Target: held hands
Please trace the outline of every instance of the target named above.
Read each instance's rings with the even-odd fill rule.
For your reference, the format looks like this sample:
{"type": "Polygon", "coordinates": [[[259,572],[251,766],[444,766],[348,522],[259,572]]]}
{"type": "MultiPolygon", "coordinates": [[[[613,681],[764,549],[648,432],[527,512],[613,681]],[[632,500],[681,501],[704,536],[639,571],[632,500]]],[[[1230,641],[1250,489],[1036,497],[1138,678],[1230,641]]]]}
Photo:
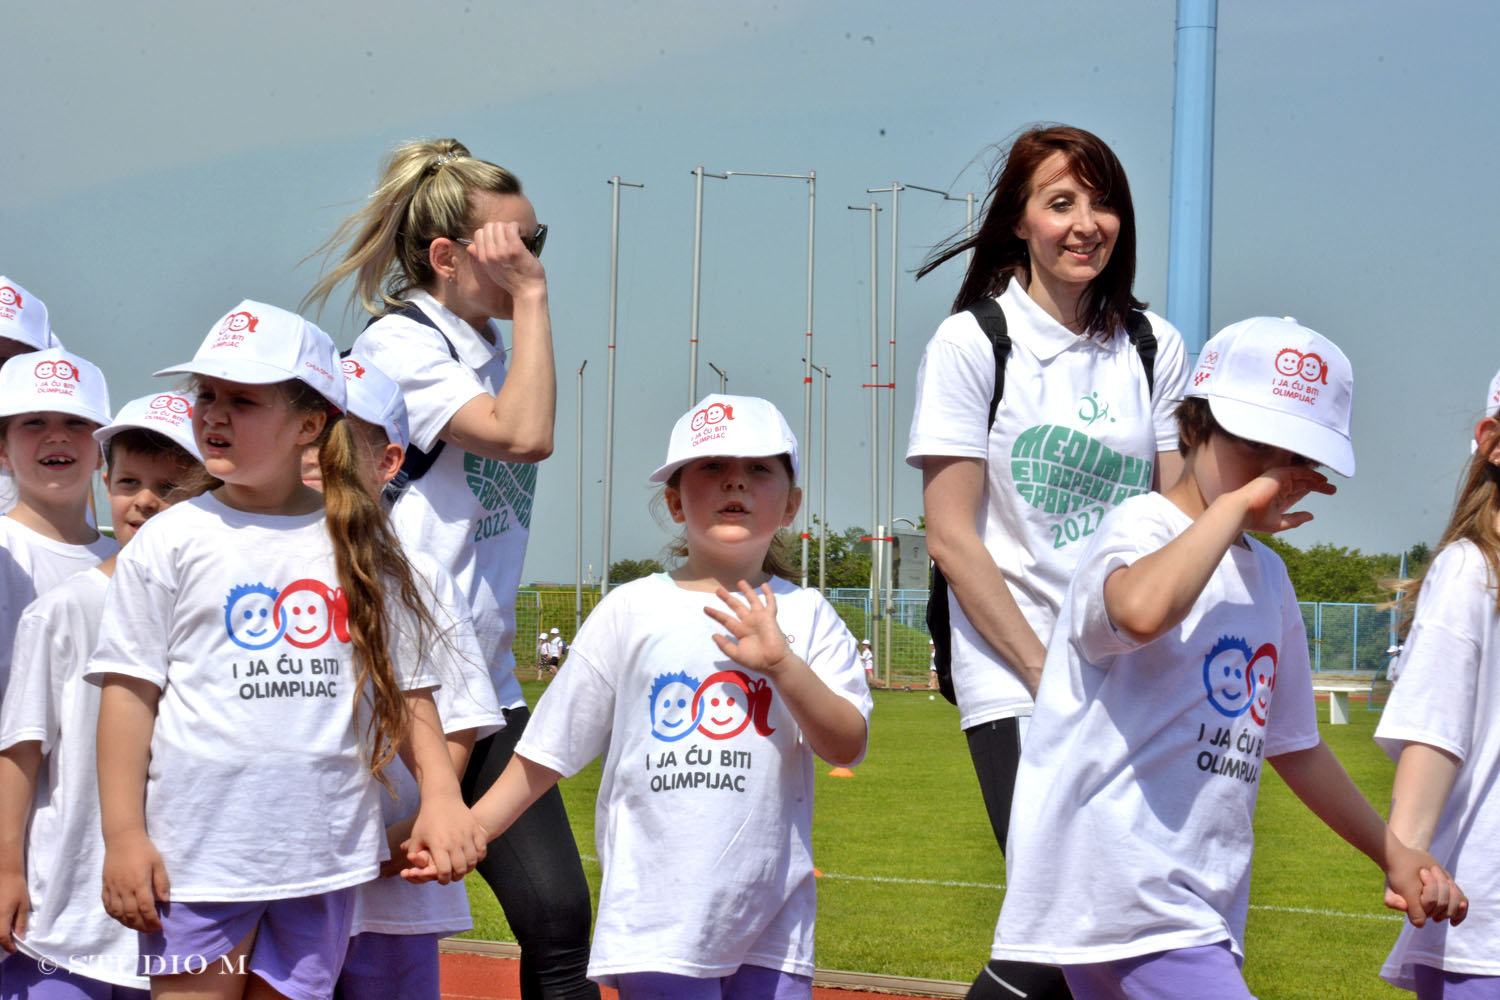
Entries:
{"type": "Polygon", "coordinates": [[[773,677],[792,653],[776,619],[776,601],[768,584],[763,584],[755,591],[742,579],[738,585],[740,596],[734,596],[721,587],[716,590],[717,595],[728,607],[731,614],[717,608],[705,607],[704,612],[728,631],[733,638],[718,634],[712,637],[724,655],[742,666],[773,677]]]}
{"type": "Polygon", "coordinates": [[[1396,849],[1386,873],[1387,877],[1383,900],[1387,907],[1405,913],[1413,926],[1422,927],[1428,918],[1440,922],[1448,919],[1455,927],[1465,919],[1468,909],[1467,897],[1442,867],[1429,853],[1402,846],[1396,849]]]}
{"type": "Polygon", "coordinates": [[[401,869],[402,876],[413,882],[438,881],[441,885],[462,878],[485,857],[489,835],[455,794],[434,799],[424,798],[408,839],[401,845],[413,869],[401,869]]]}
{"type": "Polygon", "coordinates": [[[110,916],[131,929],[151,933],[161,930],[161,923],[155,903],[169,900],[169,882],[166,869],[159,853],[145,832],[141,831],[119,835],[107,841],[103,872],[102,900],[106,911],[110,916]]]}
{"type": "Polygon", "coordinates": [[[24,938],[30,907],[25,873],[17,867],[0,872],[0,947],[6,952],[16,952],[16,938],[24,938]]]}
{"type": "Polygon", "coordinates": [[[1310,512],[1289,510],[1311,493],[1333,495],[1337,488],[1321,473],[1308,465],[1293,465],[1269,469],[1234,493],[1246,505],[1243,530],[1270,533],[1288,530],[1311,520],[1314,516],[1310,512]]]}

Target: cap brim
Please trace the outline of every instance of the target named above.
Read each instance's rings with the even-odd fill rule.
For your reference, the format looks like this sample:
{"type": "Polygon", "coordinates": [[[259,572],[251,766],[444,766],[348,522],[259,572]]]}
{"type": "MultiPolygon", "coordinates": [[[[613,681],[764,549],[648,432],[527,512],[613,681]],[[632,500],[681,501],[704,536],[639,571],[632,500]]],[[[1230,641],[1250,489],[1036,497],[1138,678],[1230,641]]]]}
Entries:
{"type": "MultiPolygon", "coordinates": [[[[25,413],[37,413],[56,412],[78,417],[103,425],[109,424],[112,418],[101,419],[101,413],[80,403],[63,400],[54,401],[48,400],[46,404],[21,407],[0,407],[0,417],[10,417],[25,413]]],[[[42,400],[29,401],[41,404],[42,400]]]]}
{"type": "Polygon", "coordinates": [[[1312,460],[1345,477],[1353,477],[1357,468],[1350,438],[1339,432],[1314,421],[1238,400],[1229,399],[1209,394],[1207,398],[1214,418],[1227,432],[1248,440],[1279,447],[1312,460]]]}
{"type": "Polygon", "coordinates": [[[155,377],[177,374],[194,374],[208,376],[246,384],[258,385],[278,383],[298,379],[296,375],[279,366],[244,358],[221,358],[209,357],[190,361],[153,372],[155,377]]]}

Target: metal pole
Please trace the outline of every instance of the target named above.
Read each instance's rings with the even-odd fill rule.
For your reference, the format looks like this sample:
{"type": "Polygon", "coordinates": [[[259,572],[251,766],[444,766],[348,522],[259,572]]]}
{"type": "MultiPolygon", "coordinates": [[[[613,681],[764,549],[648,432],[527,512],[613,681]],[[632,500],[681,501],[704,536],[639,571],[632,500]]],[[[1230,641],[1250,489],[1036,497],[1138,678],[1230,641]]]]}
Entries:
{"type": "Polygon", "coordinates": [[[1182,332],[1188,354],[1197,356],[1206,340],[1209,326],[1216,23],[1217,0],[1177,0],[1176,61],[1167,300],[1167,318],[1182,332]]]}
{"type": "Polygon", "coordinates": [[[584,413],[583,394],[583,373],[587,363],[586,358],[577,371],[577,442],[575,463],[576,483],[575,603],[575,635],[581,626],[582,618],[582,591],[583,587],[582,556],[583,534],[583,417],[584,413]]]}
{"type": "Polygon", "coordinates": [[[600,597],[608,593],[611,538],[613,450],[614,444],[614,406],[618,288],[618,261],[620,190],[622,186],[641,188],[643,184],[624,182],[616,175],[608,181],[612,188],[612,215],[610,252],[607,378],[603,491],[602,547],[603,563],[600,597]]]}
{"type": "Polygon", "coordinates": [[[885,605],[883,612],[885,623],[885,637],[884,662],[887,687],[890,683],[893,630],[894,547],[888,533],[894,530],[895,417],[897,377],[896,373],[899,230],[899,194],[902,187],[901,182],[892,181],[892,223],[890,275],[891,279],[888,313],[890,331],[888,385],[890,392],[887,402],[887,463],[885,532],[882,532],[884,549],[884,585],[885,605]]]}
{"type": "Polygon", "coordinates": [[[878,341],[878,243],[877,220],[880,209],[877,203],[872,202],[867,206],[847,206],[851,210],[869,212],[870,255],[868,280],[870,300],[870,382],[863,387],[870,391],[870,425],[869,432],[871,487],[870,543],[871,547],[870,596],[870,613],[867,617],[867,630],[872,643],[872,653],[878,660],[880,643],[878,628],[880,572],[878,515],[879,507],[879,466],[878,391],[880,387],[878,341]]]}
{"type": "Polygon", "coordinates": [[[693,246],[689,357],[688,372],[688,408],[697,402],[696,378],[699,332],[703,191],[703,180],[705,176],[724,179],[726,175],[707,173],[700,164],[692,172],[695,177],[695,209],[693,246]]]}
{"type": "Polygon", "coordinates": [[[816,366],[824,378],[821,388],[820,446],[819,450],[820,462],[819,482],[820,486],[819,543],[819,591],[826,594],[827,517],[827,453],[828,380],[830,377],[827,366],[816,366]]]}
{"type": "MultiPolygon", "coordinates": [[[[803,397],[803,424],[800,445],[804,457],[808,454],[811,425],[811,384],[814,288],[815,202],[815,171],[810,170],[808,174],[793,174],[726,170],[725,177],[745,176],[802,180],[807,181],[809,194],[806,316],[805,331],[803,397]]],[[[808,548],[807,511],[805,505],[799,516],[801,587],[808,586],[808,548]]]]}
{"type": "Polygon", "coordinates": [[[711,362],[707,364],[720,378],[720,383],[719,392],[722,394],[727,393],[727,374],[711,362]]]}

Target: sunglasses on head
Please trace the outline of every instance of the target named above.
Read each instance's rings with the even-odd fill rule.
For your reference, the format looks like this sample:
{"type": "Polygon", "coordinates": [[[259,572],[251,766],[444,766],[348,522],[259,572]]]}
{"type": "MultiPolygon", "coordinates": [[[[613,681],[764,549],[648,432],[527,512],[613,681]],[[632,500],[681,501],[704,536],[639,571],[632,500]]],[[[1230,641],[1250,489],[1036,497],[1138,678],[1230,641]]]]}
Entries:
{"type": "MultiPolygon", "coordinates": [[[[521,241],[528,251],[539,258],[546,241],[548,230],[547,224],[539,224],[534,234],[530,236],[520,236],[521,241]]],[[[453,241],[464,246],[472,245],[472,239],[458,238],[453,241]]]]}

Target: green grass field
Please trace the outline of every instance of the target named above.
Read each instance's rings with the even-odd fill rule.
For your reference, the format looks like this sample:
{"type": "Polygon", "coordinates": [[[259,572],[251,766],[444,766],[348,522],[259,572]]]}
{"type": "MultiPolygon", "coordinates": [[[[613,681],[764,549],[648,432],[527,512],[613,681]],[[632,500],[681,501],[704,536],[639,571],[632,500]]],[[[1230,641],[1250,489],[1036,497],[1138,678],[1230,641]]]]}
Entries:
{"type": "MultiPolygon", "coordinates": [[[[954,707],[921,693],[876,692],[869,755],[850,780],[825,777],[829,767],[820,764],[813,839],[815,861],[820,870],[816,960],[821,968],[969,981],[987,956],[1004,883],[1003,861],[993,842],[954,707]]],[[[1256,846],[1245,972],[1252,991],[1266,1000],[1403,997],[1377,979],[1378,968],[1399,930],[1399,918],[1383,909],[1379,869],[1321,825],[1293,796],[1271,768],[1265,768],[1256,820],[1256,846]]],[[[1384,815],[1394,768],[1370,739],[1379,714],[1351,705],[1352,725],[1319,727],[1358,785],[1384,815]]],[[[594,860],[593,805],[599,776],[597,763],[561,786],[595,894],[600,870],[594,860]]],[[[498,907],[481,880],[468,880],[476,927],[473,937],[513,941],[498,907]]],[[[542,687],[530,681],[524,685],[533,705],[542,687]]]]}

